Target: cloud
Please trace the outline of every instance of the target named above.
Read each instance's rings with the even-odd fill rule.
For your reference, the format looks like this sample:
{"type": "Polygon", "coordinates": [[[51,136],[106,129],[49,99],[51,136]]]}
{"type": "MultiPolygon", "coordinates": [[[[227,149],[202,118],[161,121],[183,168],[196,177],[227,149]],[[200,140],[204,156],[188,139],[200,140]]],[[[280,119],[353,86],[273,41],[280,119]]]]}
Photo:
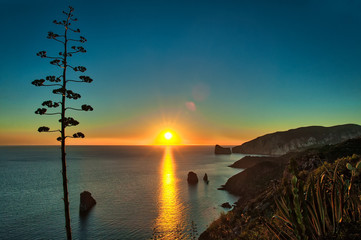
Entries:
{"type": "Polygon", "coordinates": [[[194,112],[195,110],[196,112],[196,106],[194,102],[190,101],[189,101],[185,103],[187,109],[194,112]]]}

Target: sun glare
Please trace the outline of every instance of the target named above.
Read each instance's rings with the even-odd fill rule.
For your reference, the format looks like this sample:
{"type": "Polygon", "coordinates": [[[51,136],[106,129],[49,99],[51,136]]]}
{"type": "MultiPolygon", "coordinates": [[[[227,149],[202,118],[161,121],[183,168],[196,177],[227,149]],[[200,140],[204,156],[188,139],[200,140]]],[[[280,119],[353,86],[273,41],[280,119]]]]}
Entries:
{"type": "Polygon", "coordinates": [[[171,132],[166,132],[164,135],[164,137],[168,140],[170,140],[172,137],[173,136],[171,132]]]}
{"type": "Polygon", "coordinates": [[[181,140],[179,136],[175,131],[171,130],[164,130],[160,132],[155,140],[154,144],[159,145],[177,145],[181,144],[181,140]]]}

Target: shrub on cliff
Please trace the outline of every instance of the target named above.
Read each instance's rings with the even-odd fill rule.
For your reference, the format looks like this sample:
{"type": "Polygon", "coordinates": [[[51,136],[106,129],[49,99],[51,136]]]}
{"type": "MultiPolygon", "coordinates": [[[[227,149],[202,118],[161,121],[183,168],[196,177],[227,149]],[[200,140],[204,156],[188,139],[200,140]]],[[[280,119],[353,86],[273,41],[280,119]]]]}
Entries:
{"type": "Polygon", "coordinates": [[[361,227],[361,183],[360,179],[361,167],[361,162],[359,156],[355,156],[338,159],[332,164],[326,163],[313,171],[309,176],[306,183],[295,176],[291,179],[291,184],[286,188],[284,193],[276,201],[277,207],[277,211],[272,222],[266,220],[265,224],[272,233],[280,239],[361,239],[361,234],[359,230],[354,230],[361,227]]]}

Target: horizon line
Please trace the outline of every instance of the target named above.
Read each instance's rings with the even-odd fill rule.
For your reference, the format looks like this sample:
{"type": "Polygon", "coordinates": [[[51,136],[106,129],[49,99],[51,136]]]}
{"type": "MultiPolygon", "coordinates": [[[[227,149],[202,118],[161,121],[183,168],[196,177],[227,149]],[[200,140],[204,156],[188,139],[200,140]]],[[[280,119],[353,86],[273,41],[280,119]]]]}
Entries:
{"type": "MultiPolygon", "coordinates": [[[[175,145],[169,144],[171,145],[161,144],[88,144],[90,145],[84,144],[70,144],[65,146],[156,146],[154,147],[161,146],[214,146],[218,145],[223,146],[238,146],[242,144],[173,144],[175,145]]],[[[7,147],[26,146],[58,146],[60,147],[62,145],[54,144],[10,144],[8,145],[0,145],[0,147],[7,147]]]]}

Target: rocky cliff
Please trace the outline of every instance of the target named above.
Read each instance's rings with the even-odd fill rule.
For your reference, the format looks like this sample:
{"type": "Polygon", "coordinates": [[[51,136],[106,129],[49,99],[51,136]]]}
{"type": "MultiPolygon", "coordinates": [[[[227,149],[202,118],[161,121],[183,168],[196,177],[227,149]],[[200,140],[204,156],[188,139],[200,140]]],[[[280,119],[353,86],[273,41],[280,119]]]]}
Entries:
{"type": "Polygon", "coordinates": [[[236,162],[232,167],[237,167],[246,168],[245,170],[229,178],[223,188],[232,194],[240,196],[243,201],[248,200],[253,197],[256,196],[265,189],[271,180],[278,180],[283,176],[284,178],[287,171],[283,171],[291,159],[294,161],[295,167],[299,171],[307,170],[308,171],[315,169],[321,164],[325,162],[334,162],[336,159],[347,156],[352,156],[353,154],[357,154],[361,155],[361,138],[356,138],[337,144],[308,149],[300,152],[296,152],[288,153],[282,156],[274,157],[244,157],[245,163],[243,166],[242,159],[236,162]],[[255,160],[253,166],[248,160],[255,160]]]}
{"type": "Polygon", "coordinates": [[[249,168],[229,178],[223,188],[234,195],[243,196],[247,196],[247,200],[255,197],[263,191],[267,185],[271,180],[278,179],[282,177],[283,170],[285,165],[281,163],[274,161],[263,161],[265,162],[260,162],[249,168]]]}
{"type": "Polygon", "coordinates": [[[297,128],[286,131],[273,133],[262,136],[231,149],[233,153],[253,154],[276,155],[282,155],[291,152],[295,152],[307,149],[307,148],[339,143],[349,139],[361,137],[361,126],[354,124],[347,124],[345,125],[341,125],[330,127],[314,126],[297,128]]]}
{"type": "MultiPolygon", "coordinates": [[[[256,157],[244,158],[245,162],[239,161],[238,165],[243,168],[247,166],[247,169],[231,177],[224,186],[226,190],[240,197],[233,210],[222,216],[211,224],[206,231],[201,234],[199,240],[234,239],[251,239],[250,237],[254,236],[258,239],[270,239],[269,235],[264,237],[261,233],[268,232],[264,219],[271,219],[274,214],[275,208],[275,198],[285,191],[285,184],[289,184],[291,179],[290,166],[298,175],[298,179],[307,178],[311,172],[320,168],[325,162],[332,163],[337,159],[355,154],[361,156],[361,138],[354,138],[338,144],[309,149],[304,151],[289,153],[279,157],[256,157]],[[254,159],[257,163],[252,166],[248,166],[254,159]]],[[[359,233],[359,229],[355,228],[355,232],[359,233]]],[[[360,239],[358,234],[353,240],[354,239],[360,239]]],[[[344,169],[346,164],[343,164],[344,169]]],[[[345,239],[352,239],[346,237],[345,239]]],[[[345,236],[351,236],[346,234],[345,236]]]]}

